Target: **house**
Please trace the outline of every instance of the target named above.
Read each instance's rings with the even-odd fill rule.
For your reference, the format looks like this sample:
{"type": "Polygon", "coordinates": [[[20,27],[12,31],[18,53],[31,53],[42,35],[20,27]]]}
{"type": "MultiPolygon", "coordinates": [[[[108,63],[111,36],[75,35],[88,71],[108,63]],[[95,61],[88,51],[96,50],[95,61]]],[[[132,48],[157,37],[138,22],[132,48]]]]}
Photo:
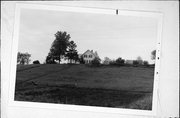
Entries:
{"type": "Polygon", "coordinates": [[[81,55],[83,59],[85,62],[85,64],[87,64],[91,63],[92,60],[96,58],[99,58],[97,51],[93,52],[93,50],[88,50],[81,55]]]}

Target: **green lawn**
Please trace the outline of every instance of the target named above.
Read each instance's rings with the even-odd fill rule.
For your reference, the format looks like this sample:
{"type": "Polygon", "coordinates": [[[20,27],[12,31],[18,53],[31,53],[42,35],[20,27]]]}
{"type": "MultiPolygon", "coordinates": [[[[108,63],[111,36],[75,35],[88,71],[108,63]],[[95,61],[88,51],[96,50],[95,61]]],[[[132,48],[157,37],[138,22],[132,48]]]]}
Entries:
{"type": "MultiPolygon", "coordinates": [[[[151,99],[152,95],[153,87],[153,82],[154,68],[140,67],[128,67],[124,66],[120,67],[113,66],[91,67],[84,65],[69,65],[63,64],[65,65],[57,64],[44,64],[40,65],[18,65],[17,68],[16,89],[15,100],[26,101],[44,102],[53,103],[71,104],[82,105],[98,106],[113,107],[130,108],[147,109],[151,109],[151,106],[140,108],[142,107],[133,107],[134,103],[140,104],[143,102],[138,102],[148,99],[146,98],[151,99]]],[[[148,105],[152,103],[147,103],[148,105]]]]}

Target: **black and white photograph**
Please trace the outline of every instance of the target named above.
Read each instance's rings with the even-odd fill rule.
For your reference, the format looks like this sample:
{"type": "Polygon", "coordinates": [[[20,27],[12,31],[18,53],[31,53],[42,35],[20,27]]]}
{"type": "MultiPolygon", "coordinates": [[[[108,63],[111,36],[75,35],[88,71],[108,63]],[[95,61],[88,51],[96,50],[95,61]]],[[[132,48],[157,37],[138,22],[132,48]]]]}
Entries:
{"type": "Polygon", "coordinates": [[[1,117],[4,118],[153,118],[179,118],[179,18],[179,1],[175,0],[171,1],[151,1],[153,0],[127,1],[121,1],[2,1],[1,8],[1,53],[0,57],[1,71],[1,117]]]}
{"type": "Polygon", "coordinates": [[[35,9],[23,9],[20,13],[19,31],[18,42],[15,87],[14,100],[19,101],[45,103],[74,105],[100,107],[146,110],[152,110],[154,80],[158,33],[158,24],[157,20],[149,17],[124,15],[117,15],[99,14],[64,11],[45,10],[35,9]]]}

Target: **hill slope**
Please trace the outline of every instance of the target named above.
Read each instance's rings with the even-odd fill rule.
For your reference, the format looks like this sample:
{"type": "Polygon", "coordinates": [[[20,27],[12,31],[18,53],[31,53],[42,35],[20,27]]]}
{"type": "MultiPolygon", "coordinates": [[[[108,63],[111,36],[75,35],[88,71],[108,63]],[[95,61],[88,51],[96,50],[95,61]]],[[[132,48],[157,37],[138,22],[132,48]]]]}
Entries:
{"type": "Polygon", "coordinates": [[[45,64],[41,65],[27,65],[21,66],[23,65],[17,67],[16,88],[16,93],[15,100],[35,101],[42,102],[59,103],[72,104],[85,105],[100,106],[119,107],[126,106],[137,100],[141,99],[147,95],[151,95],[153,88],[153,78],[154,70],[153,68],[133,67],[113,67],[109,66],[99,67],[89,67],[85,65],[65,65],[53,64],[51,65],[45,64]]]}

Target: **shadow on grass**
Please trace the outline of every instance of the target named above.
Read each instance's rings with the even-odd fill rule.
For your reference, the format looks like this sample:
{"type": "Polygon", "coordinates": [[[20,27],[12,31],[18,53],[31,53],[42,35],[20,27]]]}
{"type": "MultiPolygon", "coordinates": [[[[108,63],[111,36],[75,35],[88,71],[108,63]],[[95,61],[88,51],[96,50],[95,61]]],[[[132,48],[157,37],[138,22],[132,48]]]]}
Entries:
{"type": "MultiPolygon", "coordinates": [[[[101,89],[93,88],[82,88],[74,86],[70,86],[66,85],[65,86],[57,87],[42,87],[41,89],[40,85],[38,88],[34,87],[34,89],[29,89],[21,91],[16,90],[15,96],[15,100],[20,101],[26,101],[39,102],[52,103],[67,104],[80,105],[93,106],[106,107],[125,108],[135,108],[136,110],[136,107],[134,107],[128,106],[143,98],[148,95],[151,95],[151,93],[132,92],[116,90],[101,89]]],[[[148,107],[147,108],[147,110],[150,110],[152,106],[148,107]]],[[[137,109],[141,109],[142,108],[138,107],[137,109]]],[[[143,107],[142,109],[146,109],[143,107]]]]}

